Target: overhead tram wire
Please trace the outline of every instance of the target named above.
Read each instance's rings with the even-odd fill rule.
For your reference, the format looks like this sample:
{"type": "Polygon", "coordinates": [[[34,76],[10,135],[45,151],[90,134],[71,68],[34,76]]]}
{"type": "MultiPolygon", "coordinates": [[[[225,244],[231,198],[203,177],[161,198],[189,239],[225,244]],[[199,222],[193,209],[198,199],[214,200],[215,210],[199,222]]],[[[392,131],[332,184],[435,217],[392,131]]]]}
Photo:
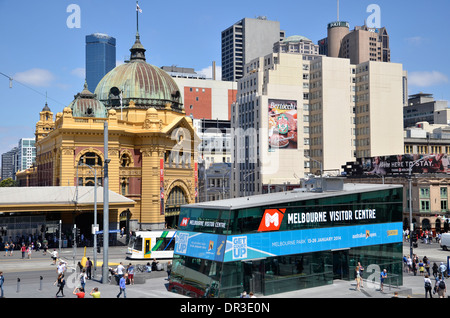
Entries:
{"type": "Polygon", "coordinates": [[[31,90],[40,95],[44,96],[49,99],[63,106],[65,106],[67,105],[63,103],[52,98],[47,96],[47,93],[45,93],[45,94],[15,79],[10,76],[7,75],[2,72],[0,72],[0,75],[2,75],[9,79],[10,83],[10,88],[12,88],[12,82],[14,81],[23,86],[31,90]]]}

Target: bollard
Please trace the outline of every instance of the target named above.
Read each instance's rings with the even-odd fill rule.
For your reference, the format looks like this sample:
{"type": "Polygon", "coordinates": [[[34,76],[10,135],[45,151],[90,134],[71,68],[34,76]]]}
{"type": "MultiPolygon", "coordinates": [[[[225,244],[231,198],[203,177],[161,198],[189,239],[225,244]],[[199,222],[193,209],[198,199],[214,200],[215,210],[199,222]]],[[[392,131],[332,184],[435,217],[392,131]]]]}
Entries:
{"type": "Polygon", "coordinates": [[[42,291],[42,288],[43,278],[44,277],[40,276],[40,285],[39,290],[42,291]]]}
{"type": "Polygon", "coordinates": [[[19,293],[20,289],[20,278],[17,278],[17,293],[19,293]]]}

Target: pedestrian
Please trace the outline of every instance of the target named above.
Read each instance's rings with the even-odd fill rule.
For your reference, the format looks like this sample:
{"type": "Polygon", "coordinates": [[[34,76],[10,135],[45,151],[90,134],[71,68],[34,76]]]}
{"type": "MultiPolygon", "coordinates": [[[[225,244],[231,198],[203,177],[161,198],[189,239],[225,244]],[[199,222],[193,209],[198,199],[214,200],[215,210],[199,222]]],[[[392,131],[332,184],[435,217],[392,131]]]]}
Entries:
{"type": "Polygon", "coordinates": [[[434,298],[432,296],[432,284],[430,279],[428,275],[425,275],[424,282],[425,294],[425,298],[427,298],[429,292],[430,298],[434,298]]]}
{"type": "Polygon", "coordinates": [[[92,266],[92,262],[88,256],[85,266],[86,271],[87,279],[91,280],[91,274],[92,266]]]}
{"type": "Polygon", "coordinates": [[[422,277],[424,274],[425,269],[424,264],[424,262],[423,261],[419,261],[418,265],[419,269],[419,272],[422,277]]]}
{"type": "Polygon", "coordinates": [[[380,291],[383,291],[384,283],[384,282],[387,277],[387,270],[385,269],[381,272],[380,277],[380,291]]]}
{"type": "Polygon", "coordinates": [[[446,290],[446,284],[443,278],[442,276],[442,278],[439,282],[437,286],[438,294],[439,298],[445,298],[446,290]]]}
{"type": "Polygon", "coordinates": [[[10,247],[10,256],[13,256],[13,252],[15,247],[15,245],[11,240],[10,247]]]}
{"type": "Polygon", "coordinates": [[[167,266],[168,281],[170,278],[170,277],[172,269],[172,265],[171,261],[168,261],[167,266]]]}
{"type": "Polygon", "coordinates": [[[77,296],[77,298],[85,298],[85,293],[84,288],[75,288],[75,291],[74,289],[73,294],[77,296]]]}
{"type": "Polygon", "coordinates": [[[363,285],[363,279],[364,267],[362,266],[360,262],[358,262],[359,269],[360,273],[360,286],[361,288],[365,287],[363,285]]]}
{"type": "Polygon", "coordinates": [[[119,294],[117,296],[118,299],[123,292],[124,298],[126,298],[126,279],[128,275],[126,273],[120,278],[119,283],[119,294]]]}
{"type": "Polygon", "coordinates": [[[55,285],[57,285],[59,289],[58,290],[56,294],[56,297],[58,297],[58,296],[61,291],[62,297],[64,297],[64,293],[65,281],[63,275],[64,274],[59,274],[57,279],[54,284],[55,285]]]}
{"type": "Polygon", "coordinates": [[[4,292],[3,288],[4,280],[3,272],[0,271],[0,298],[4,298],[4,292]]]}
{"type": "Polygon", "coordinates": [[[64,261],[60,260],[59,265],[57,266],[57,270],[58,276],[60,273],[63,277],[66,271],[66,265],[64,261]]]}
{"type": "Polygon", "coordinates": [[[356,266],[355,271],[356,287],[355,291],[356,290],[359,291],[360,289],[360,271],[359,266],[356,266]]]}
{"type": "Polygon", "coordinates": [[[26,248],[25,244],[23,243],[22,242],[21,251],[22,255],[22,259],[23,259],[25,258],[26,248]]]}
{"type": "Polygon", "coordinates": [[[80,287],[84,290],[85,290],[85,286],[87,277],[85,269],[82,269],[82,270],[79,277],[80,287]]]}
{"type": "Polygon", "coordinates": [[[94,298],[100,298],[101,293],[99,292],[98,287],[94,287],[90,293],[90,295],[94,298]]]}
{"type": "Polygon", "coordinates": [[[413,263],[412,265],[412,260],[411,255],[410,257],[409,255],[407,260],[409,273],[413,272],[412,271],[413,263]]]}
{"type": "Polygon", "coordinates": [[[51,257],[53,261],[52,265],[56,265],[56,262],[58,257],[58,253],[55,248],[52,253],[51,251],[51,257]]]}
{"type": "Polygon", "coordinates": [[[436,278],[438,276],[439,268],[437,264],[435,263],[434,262],[432,268],[433,274],[433,276],[436,278]]]}
{"type": "Polygon", "coordinates": [[[124,269],[125,269],[122,262],[120,262],[116,269],[116,271],[115,271],[118,277],[121,278],[123,277],[124,273],[124,269]]]}
{"type": "Polygon", "coordinates": [[[28,259],[31,259],[32,247],[32,245],[29,245],[27,248],[28,259]]]}
{"type": "Polygon", "coordinates": [[[4,256],[6,257],[8,253],[9,249],[9,245],[8,242],[6,242],[4,247],[5,249],[5,255],[4,256]]]}
{"type": "Polygon", "coordinates": [[[443,277],[447,277],[446,269],[447,269],[443,262],[441,262],[439,267],[439,271],[442,276],[443,277]]]}
{"type": "Polygon", "coordinates": [[[128,278],[131,285],[135,284],[134,283],[134,274],[135,270],[134,265],[133,265],[130,263],[127,269],[128,278]]]}

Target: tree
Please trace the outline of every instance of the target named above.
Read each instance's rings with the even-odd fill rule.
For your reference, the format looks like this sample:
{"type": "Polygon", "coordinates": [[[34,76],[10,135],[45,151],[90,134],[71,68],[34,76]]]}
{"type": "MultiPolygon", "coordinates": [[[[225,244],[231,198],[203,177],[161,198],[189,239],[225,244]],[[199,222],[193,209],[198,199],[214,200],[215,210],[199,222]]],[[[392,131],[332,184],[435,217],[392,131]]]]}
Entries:
{"type": "Polygon", "coordinates": [[[3,180],[0,182],[0,187],[16,187],[18,184],[16,180],[15,182],[12,178],[8,178],[3,180]]]}

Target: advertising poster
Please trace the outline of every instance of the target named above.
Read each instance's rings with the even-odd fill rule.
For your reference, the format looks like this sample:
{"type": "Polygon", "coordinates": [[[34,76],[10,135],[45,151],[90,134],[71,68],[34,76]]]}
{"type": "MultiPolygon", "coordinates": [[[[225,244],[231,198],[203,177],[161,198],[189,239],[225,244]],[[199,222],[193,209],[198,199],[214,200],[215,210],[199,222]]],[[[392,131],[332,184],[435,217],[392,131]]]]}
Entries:
{"type": "Polygon", "coordinates": [[[164,160],[162,159],[160,159],[160,215],[164,215],[164,160]]]}
{"type": "Polygon", "coordinates": [[[231,262],[239,260],[253,259],[314,252],[337,249],[350,248],[374,245],[395,243],[402,242],[402,223],[397,223],[377,224],[341,227],[291,231],[272,232],[243,235],[228,236],[227,238],[224,262],[231,262]]]}
{"type": "Polygon", "coordinates": [[[269,151],[277,149],[297,149],[297,144],[298,140],[297,135],[297,101],[291,100],[268,99],[268,114],[269,121],[268,125],[269,131],[269,151]]]}
{"type": "Polygon", "coordinates": [[[414,155],[408,154],[406,155],[386,156],[358,159],[359,164],[362,166],[362,171],[364,175],[370,175],[374,174],[379,175],[407,175],[411,166],[411,173],[418,173],[422,174],[431,173],[450,173],[449,164],[449,160],[447,154],[423,155],[414,155]],[[428,156],[430,157],[422,160],[421,159],[428,156]]]}
{"type": "Polygon", "coordinates": [[[218,235],[206,233],[199,233],[178,231],[176,238],[175,248],[174,252],[177,254],[182,255],[216,261],[223,261],[225,249],[226,241],[226,236],[222,235],[218,235]]]}

